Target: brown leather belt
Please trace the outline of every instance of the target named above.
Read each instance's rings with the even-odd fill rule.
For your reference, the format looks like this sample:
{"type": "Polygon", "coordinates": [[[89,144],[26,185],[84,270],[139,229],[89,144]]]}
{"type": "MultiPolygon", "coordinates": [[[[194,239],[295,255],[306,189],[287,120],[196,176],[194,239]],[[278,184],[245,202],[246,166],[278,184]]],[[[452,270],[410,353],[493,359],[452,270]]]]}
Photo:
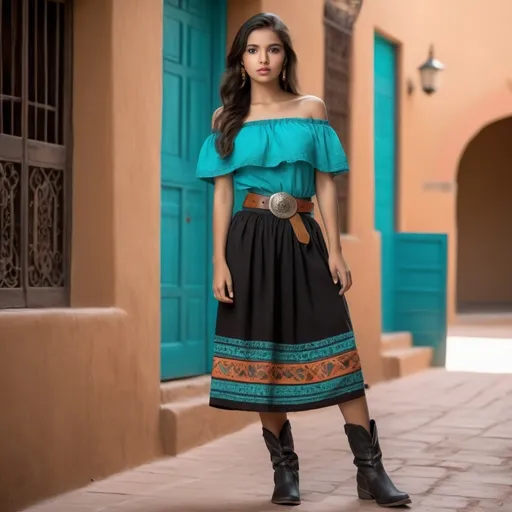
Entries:
{"type": "Polygon", "coordinates": [[[299,242],[307,245],[310,240],[310,236],[299,213],[311,213],[314,208],[314,203],[310,201],[295,198],[289,194],[283,192],[279,192],[269,197],[253,193],[248,193],[243,203],[243,207],[270,210],[276,217],[289,220],[296,236],[299,242]]]}

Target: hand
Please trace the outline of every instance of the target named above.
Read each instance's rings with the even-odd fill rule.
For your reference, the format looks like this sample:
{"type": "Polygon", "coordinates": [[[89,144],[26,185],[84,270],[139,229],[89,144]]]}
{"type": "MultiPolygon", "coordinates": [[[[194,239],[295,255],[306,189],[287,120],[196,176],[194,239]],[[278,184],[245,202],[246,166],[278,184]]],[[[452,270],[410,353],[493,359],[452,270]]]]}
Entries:
{"type": "Polygon", "coordinates": [[[226,303],[233,303],[233,296],[234,298],[232,280],[230,271],[226,262],[214,264],[213,294],[218,301],[226,303]]]}
{"type": "Polygon", "coordinates": [[[352,281],[351,272],[348,266],[341,253],[336,253],[329,256],[329,267],[333,281],[336,285],[341,278],[341,284],[342,286],[339,295],[343,295],[345,293],[350,289],[352,285],[352,281]]]}

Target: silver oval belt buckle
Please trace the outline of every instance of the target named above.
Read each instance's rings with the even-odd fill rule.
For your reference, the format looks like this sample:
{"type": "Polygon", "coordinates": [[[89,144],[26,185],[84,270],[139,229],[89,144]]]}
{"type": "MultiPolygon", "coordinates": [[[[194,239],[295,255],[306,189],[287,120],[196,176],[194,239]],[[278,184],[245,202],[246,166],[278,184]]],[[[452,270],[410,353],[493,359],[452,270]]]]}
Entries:
{"type": "Polygon", "coordinates": [[[272,213],[277,217],[283,219],[288,219],[292,217],[296,214],[298,209],[298,205],[297,201],[294,197],[287,193],[283,192],[279,192],[270,196],[269,203],[269,208],[272,213]]]}

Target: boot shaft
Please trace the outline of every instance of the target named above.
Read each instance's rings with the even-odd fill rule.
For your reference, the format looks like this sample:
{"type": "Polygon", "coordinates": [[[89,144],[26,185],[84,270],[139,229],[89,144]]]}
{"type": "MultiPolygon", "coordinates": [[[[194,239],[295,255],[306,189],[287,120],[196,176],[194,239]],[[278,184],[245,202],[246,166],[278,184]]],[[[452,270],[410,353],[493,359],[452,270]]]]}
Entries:
{"type": "Polygon", "coordinates": [[[287,505],[296,505],[300,504],[299,476],[299,468],[298,457],[294,450],[294,444],[289,421],[286,421],[281,430],[279,437],[277,437],[267,429],[263,428],[263,437],[269,451],[274,471],[274,492],[271,500],[274,504],[287,505]]]}
{"type": "Polygon", "coordinates": [[[290,468],[295,471],[299,471],[299,466],[298,457],[294,450],[294,444],[290,422],[287,420],[282,428],[278,439],[271,431],[270,431],[263,427],[263,437],[270,454],[271,461],[274,469],[278,467],[288,466],[290,468]]]}
{"type": "Polygon", "coordinates": [[[370,432],[364,427],[360,425],[346,424],[345,430],[354,458],[354,464],[358,467],[375,467],[382,463],[382,454],[379,443],[378,436],[377,427],[374,420],[370,421],[370,432]]]}

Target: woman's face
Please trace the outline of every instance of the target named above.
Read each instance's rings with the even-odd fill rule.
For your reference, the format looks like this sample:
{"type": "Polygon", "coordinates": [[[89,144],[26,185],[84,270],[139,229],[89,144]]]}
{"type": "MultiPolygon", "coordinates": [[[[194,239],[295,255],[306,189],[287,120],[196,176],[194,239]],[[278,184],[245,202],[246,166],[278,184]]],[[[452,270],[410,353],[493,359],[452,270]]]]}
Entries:
{"type": "Polygon", "coordinates": [[[257,29],[250,33],[242,59],[247,75],[254,81],[262,83],[267,83],[277,79],[282,71],[285,58],[285,51],[282,42],[276,33],[270,29],[257,29]]]}

